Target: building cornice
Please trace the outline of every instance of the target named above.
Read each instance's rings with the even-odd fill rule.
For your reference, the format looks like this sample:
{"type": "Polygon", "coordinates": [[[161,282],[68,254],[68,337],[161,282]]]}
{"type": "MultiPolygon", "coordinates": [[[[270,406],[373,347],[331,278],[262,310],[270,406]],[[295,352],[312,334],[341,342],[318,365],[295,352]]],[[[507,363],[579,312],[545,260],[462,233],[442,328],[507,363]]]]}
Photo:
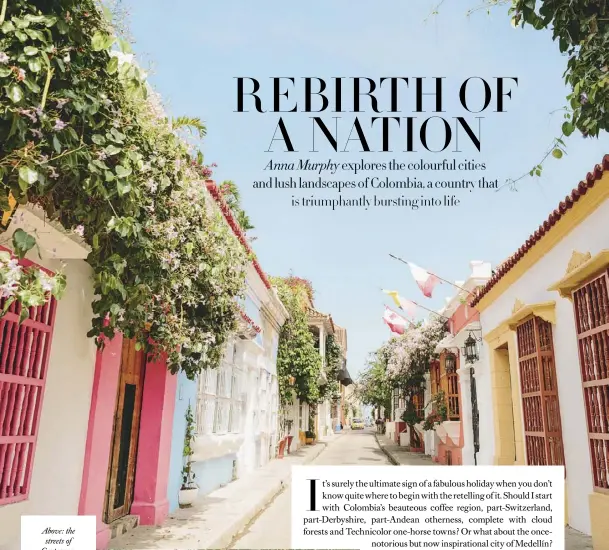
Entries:
{"type": "Polygon", "coordinates": [[[606,249],[593,256],[589,252],[584,253],[573,251],[572,255],[563,278],[548,288],[549,291],[558,291],[561,297],[571,299],[573,291],[582,286],[591,279],[600,274],[609,267],[609,250],[606,249]]]}
{"type": "Polygon", "coordinates": [[[527,305],[524,304],[517,299],[513,308],[511,317],[504,322],[511,330],[515,330],[520,323],[528,317],[533,315],[553,324],[556,324],[556,315],[555,311],[556,303],[552,301],[527,305]]]}
{"type": "Polygon", "coordinates": [[[516,300],[512,311],[512,315],[497,326],[484,336],[484,340],[489,343],[500,337],[506,332],[511,331],[515,331],[518,325],[528,317],[532,315],[539,317],[544,320],[556,325],[556,315],[555,311],[556,303],[552,301],[527,305],[523,304],[520,300],[516,300]]]}
{"type": "Polygon", "coordinates": [[[480,291],[472,303],[480,313],[487,308],[513,284],[519,279],[536,263],[588,217],[602,204],[609,198],[609,155],[605,155],[601,163],[594,168],[550,215],[516,252],[499,266],[493,276],[480,291]]]}

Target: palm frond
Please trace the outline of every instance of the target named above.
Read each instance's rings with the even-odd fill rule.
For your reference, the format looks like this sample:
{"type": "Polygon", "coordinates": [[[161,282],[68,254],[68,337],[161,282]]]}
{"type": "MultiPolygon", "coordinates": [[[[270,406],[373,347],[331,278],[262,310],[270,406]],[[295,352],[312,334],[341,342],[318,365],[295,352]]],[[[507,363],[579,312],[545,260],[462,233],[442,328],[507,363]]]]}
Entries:
{"type": "Polygon", "coordinates": [[[171,122],[173,130],[175,130],[184,128],[194,134],[198,134],[199,137],[202,138],[206,136],[206,126],[201,119],[192,117],[182,116],[181,117],[173,118],[171,122]]]}

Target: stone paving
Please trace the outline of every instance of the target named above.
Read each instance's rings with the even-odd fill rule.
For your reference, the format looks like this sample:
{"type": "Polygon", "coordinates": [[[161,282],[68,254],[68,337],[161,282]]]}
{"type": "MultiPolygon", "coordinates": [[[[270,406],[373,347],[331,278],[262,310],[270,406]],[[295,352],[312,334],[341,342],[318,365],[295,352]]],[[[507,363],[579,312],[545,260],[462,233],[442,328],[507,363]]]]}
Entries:
{"type": "MultiPolygon", "coordinates": [[[[232,543],[228,550],[248,550],[263,549],[267,550],[287,549],[291,548],[291,491],[287,488],[252,522],[243,531],[232,543]]],[[[328,446],[325,451],[311,462],[312,465],[351,465],[384,466],[389,465],[388,459],[376,443],[373,434],[368,430],[346,431],[345,436],[328,446]]]]}
{"type": "MultiPolygon", "coordinates": [[[[388,455],[389,459],[393,464],[406,466],[439,465],[432,461],[430,457],[417,453],[411,453],[405,448],[398,445],[387,437],[382,435],[375,434],[380,447],[388,455]]],[[[593,550],[591,537],[584,534],[569,527],[565,527],[565,550],[593,550]]]]}
{"type": "Polygon", "coordinates": [[[328,446],[341,439],[340,433],[310,446],[306,446],[282,459],[276,459],[246,477],[237,480],[201,498],[190,508],[178,510],[169,516],[162,526],[141,526],[109,542],[109,550],[152,550],[156,549],[177,550],[199,550],[225,548],[230,545],[233,538],[273,500],[291,480],[291,466],[310,463],[328,446]]]}
{"type": "Polygon", "coordinates": [[[409,451],[406,447],[402,447],[393,441],[387,436],[379,434],[375,434],[376,439],[379,446],[388,457],[391,463],[395,465],[416,466],[439,466],[431,458],[423,453],[414,453],[409,451]]]}
{"type": "MultiPolygon", "coordinates": [[[[437,465],[427,456],[420,453],[412,453],[396,444],[385,436],[374,434],[370,431],[356,432],[346,431],[342,434],[333,436],[312,446],[307,446],[281,460],[274,460],[249,476],[229,484],[200,499],[193,508],[180,510],[170,516],[162,527],[140,527],[110,542],[109,550],[185,550],[226,549],[230,550],[261,549],[287,549],[291,547],[290,534],[290,474],[292,465],[309,464],[352,464],[416,466],[437,465]]],[[[591,538],[567,526],[565,530],[566,550],[593,550],[591,538]]]]}

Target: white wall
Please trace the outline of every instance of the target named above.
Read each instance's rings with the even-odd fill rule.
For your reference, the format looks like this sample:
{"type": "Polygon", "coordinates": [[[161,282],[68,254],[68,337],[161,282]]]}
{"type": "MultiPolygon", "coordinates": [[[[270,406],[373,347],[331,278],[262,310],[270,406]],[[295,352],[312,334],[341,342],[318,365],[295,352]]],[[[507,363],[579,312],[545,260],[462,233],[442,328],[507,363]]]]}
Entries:
{"type": "MultiPolygon", "coordinates": [[[[62,299],[58,301],[54,331],[38,435],[29,499],[24,502],[0,506],[0,549],[5,550],[19,550],[20,515],[76,515],[78,511],[88,425],[96,349],[94,340],[85,335],[91,327],[92,312],[91,305],[93,298],[91,280],[91,268],[83,260],[71,260],[66,262],[67,289],[62,299]]],[[[57,270],[61,267],[57,261],[42,261],[32,255],[31,260],[52,270],[57,270]]]]}
{"type": "MultiPolygon", "coordinates": [[[[489,371],[490,367],[488,346],[484,342],[480,347],[480,360],[475,366],[475,374],[479,415],[480,451],[477,456],[477,465],[490,465],[494,464],[495,445],[494,436],[494,411],[492,401],[492,390],[491,379],[489,371]]],[[[486,327],[491,325],[482,324],[483,335],[486,327]]]]}
{"type": "Polygon", "coordinates": [[[461,419],[463,432],[462,465],[474,465],[473,427],[473,420],[471,398],[471,385],[470,370],[469,366],[463,366],[458,370],[461,396],[461,419]]]}
{"type": "MultiPolygon", "coordinates": [[[[564,450],[566,461],[569,523],[574,529],[590,534],[588,495],[593,491],[586,422],[572,302],[560,297],[557,292],[547,292],[547,287],[561,278],[564,274],[573,251],[590,252],[593,256],[603,249],[609,248],[609,202],[605,202],[591,215],[552,249],[481,314],[481,325],[487,332],[510,317],[516,298],[526,305],[555,300],[556,304],[556,324],[553,328],[553,336],[564,450]]],[[[483,393],[490,400],[490,380],[485,386],[485,391],[479,386],[479,403],[483,393]]]]}

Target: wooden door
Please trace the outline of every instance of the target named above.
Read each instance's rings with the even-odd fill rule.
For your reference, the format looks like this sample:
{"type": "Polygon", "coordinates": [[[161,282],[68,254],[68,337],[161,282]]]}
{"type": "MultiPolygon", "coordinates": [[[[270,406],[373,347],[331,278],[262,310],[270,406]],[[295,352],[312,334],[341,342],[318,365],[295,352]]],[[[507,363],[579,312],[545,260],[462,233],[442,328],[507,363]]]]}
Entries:
{"type": "Polygon", "coordinates": [[[133,492],[141,410],[145,356],[144,352],[135,350],[135,340],[124,339],[122,348],[120,373],[114,422],[113,441],[111,451],[106,497],[104,522],[109,523],[129,514],[133,496],[133,492]]]}
{"type": "Polygon", "coordinates": [[[526,456],[528,465],[564,465],[564,457],[561,422],[552,337],[552,327],[550,323],[538,317],[533,316],[522,322],[517,328],[517,338],[522,401],[524,421],[526,456]]]}

